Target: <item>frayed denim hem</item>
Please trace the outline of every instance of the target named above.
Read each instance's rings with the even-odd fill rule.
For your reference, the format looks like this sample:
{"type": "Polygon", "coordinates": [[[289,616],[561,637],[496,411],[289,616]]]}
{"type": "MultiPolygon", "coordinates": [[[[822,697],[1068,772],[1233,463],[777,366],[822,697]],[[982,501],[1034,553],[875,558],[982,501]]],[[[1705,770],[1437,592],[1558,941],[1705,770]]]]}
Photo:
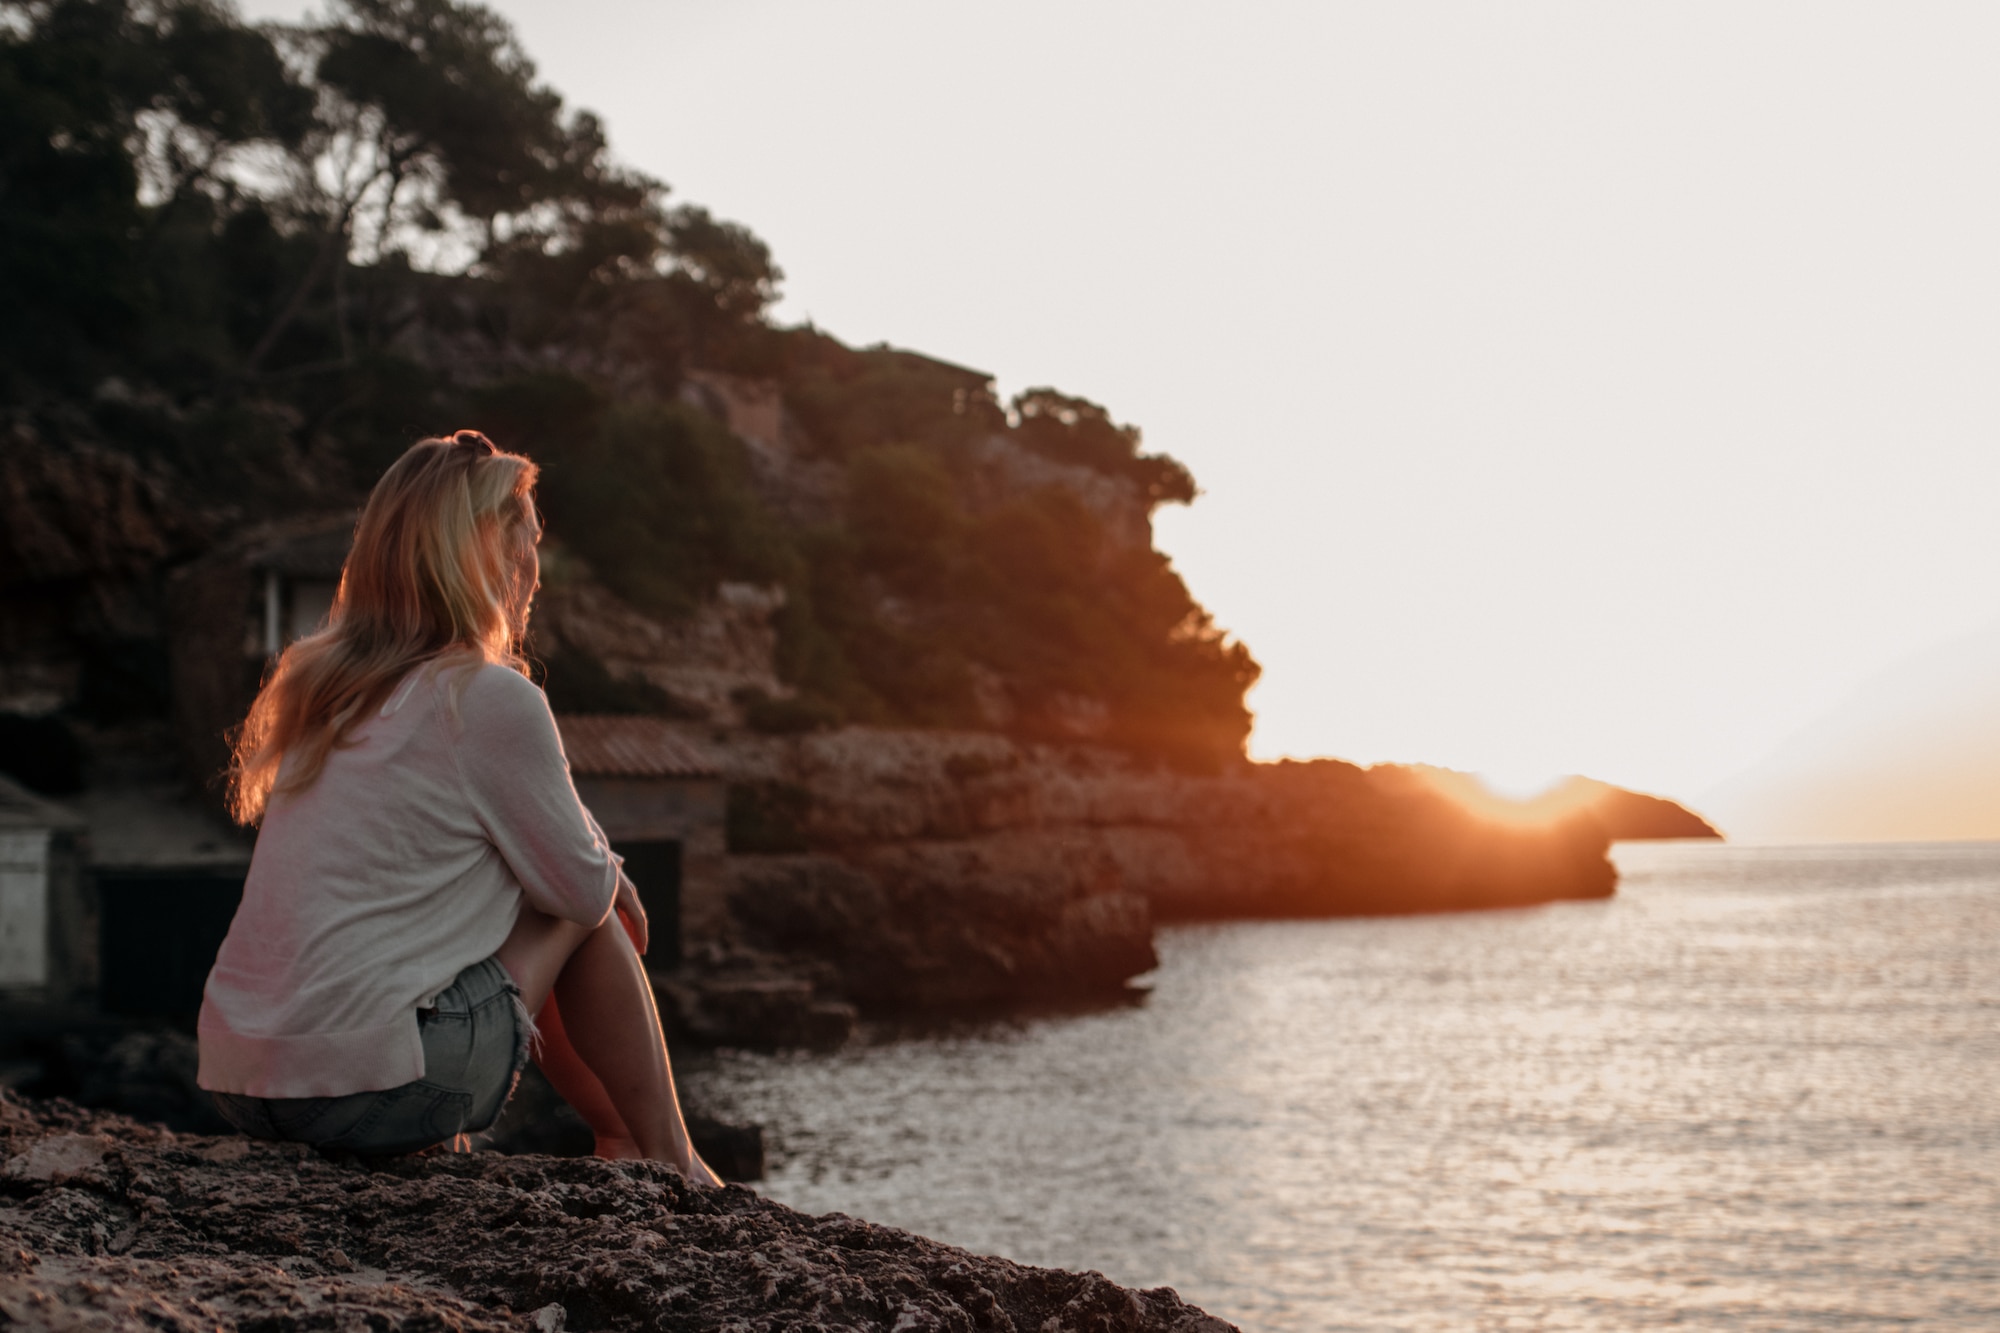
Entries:
{"type": "Polygon", "coordinates": [[[514,1067],[518,1076],[531,1059],[538,1059],[542,1053],[543,1039],[534,1017],[528,1010],[518,987],[510,985],[510,995],[513,1003],[516,1025],[516,1048],[514,1058],[514,1067]]]}

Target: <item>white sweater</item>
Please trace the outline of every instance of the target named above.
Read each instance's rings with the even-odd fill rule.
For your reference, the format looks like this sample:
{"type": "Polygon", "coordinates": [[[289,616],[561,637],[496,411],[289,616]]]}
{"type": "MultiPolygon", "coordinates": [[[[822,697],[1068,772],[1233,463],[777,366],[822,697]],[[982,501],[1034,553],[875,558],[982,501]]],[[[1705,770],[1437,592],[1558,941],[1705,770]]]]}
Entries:
{"type": "Polygon", "coordinates": [[[304,791],[273,797],[262,823],[240,906],[208,979],[199,1020],[199,1084],[210,1090],[269,1097],[329,1096],[394,1087],[424,1076],[417,1015],[462,969],[495,953],[511,931],[524,899],[546,913],[586,925],[602,923],[614,902],[620,863],[574,789],[548,703],[536,685],[506,667],[485,664],[415,670],[304,791]]]}

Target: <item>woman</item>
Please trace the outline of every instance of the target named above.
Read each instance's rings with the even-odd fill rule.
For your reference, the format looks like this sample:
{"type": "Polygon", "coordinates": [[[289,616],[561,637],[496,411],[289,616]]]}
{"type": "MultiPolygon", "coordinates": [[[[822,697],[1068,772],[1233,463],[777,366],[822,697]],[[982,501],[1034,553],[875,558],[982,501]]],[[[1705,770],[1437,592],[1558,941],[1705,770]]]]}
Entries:
{"type": "Polygon", "coordinates": [[[539,1067],[592,1126],[600,1155],[666,1160],[698,1184],[720,1183],[689,1143],[648,978],[641,962],[647,927],[635,890],[572,786],[546,699],[526,677],[519,649],[539,577],[533,464],[471,431],[417,443],[383,475],[363,511],[326,628],[286,649],[235,738],[230,797],[237,819],[261,825],[243,899],[208,980],[199,1021],[200,1081],[232,1122],[250,1134],[373,1155],[408,1152],[491,1126],[536,1041],[539,1067]]]}

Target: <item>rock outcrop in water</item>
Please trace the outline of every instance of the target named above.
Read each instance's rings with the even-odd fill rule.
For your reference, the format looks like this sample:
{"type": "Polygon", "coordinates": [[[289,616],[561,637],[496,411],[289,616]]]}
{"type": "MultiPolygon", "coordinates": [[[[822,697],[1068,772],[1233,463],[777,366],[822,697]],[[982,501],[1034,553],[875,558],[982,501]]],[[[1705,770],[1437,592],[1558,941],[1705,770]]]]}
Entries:
{"type": "MultiPolygon", "coordinates": [[[[1188,774],[1103,746],[1031,744],[992,734],[848,730],[791,738],[732,737],[713,747],[755,817],[731,828],[740,851],[744,842],[828,856],[880,883],[985,877],[1008,884],[1060,880],[1070,901],[1119,892],[1138,894],[1162,917],[1181,918],[1446,910],[1607,895],[1616,881],[1605,855],[1610,836],[1587,807],[1537,823],[1511,824],[1481,816],[1400,769],[1367,769],[1335,760],[1238,765],[1214,775],[1188,774]]],[[[746,862],[751,881],[765,883],[764,866],[746,862]]]]}
{"type": "Polygon", "coordinates": [[[456,1330],[833,1330],[1035,1330],[1039,1333],[1227,1333],[1231,1326],[1184,1303],[1169,1289],[1128,1291],[1097,1275],[1024,1267],[841,1215],[806,1216],[737,1187],[701,1193],[664,1166],[585,1159],[432,1154],[369,1166],[237,1137],[188,1137],[59,1102],[35,1103],[0,1091],[0,1318],[17,1327],[70,1330],[456,1330]]]}
{"type": "Polygon", "coordinates": [[[1619,788],[1587,779],[1576,778],[1569,781],[1588,790],[1593,799],[1592,813],[1614,840],[1668,840],[1687,839],[1720,840],[1722,833],[1706,819],[1669,799],[1619,788]]]}
{"type": "Polygon", "coordinates": [[[1539,823],[1513,825],[1480,816],[1404,769],[1367,770],[1336,761],[1239,766],[1215,775],[1186,774],[1102,745],[1025,743],[994,734],[850,729],[796,737],[710,736],[710,751],[732,782],[732,902],[735,943],[802,961],[838,993],[875,1012],[1107,994],[1154,964],[1150,933],[1156,920],[1398,913],[1502,907],[1611,894],[1610,834],[1586,807],[1539,823]]]}

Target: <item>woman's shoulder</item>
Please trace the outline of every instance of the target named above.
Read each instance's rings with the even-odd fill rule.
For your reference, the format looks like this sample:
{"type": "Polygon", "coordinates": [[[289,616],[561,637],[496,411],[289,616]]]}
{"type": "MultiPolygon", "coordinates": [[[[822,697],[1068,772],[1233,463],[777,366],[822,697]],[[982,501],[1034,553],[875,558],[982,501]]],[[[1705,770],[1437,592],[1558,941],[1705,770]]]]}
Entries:
{"type": "Polygon", "coordinates": [[[499,725],[529,725],[545,729],[552,726],[550,709],[543,691],[519,671],[507,665],[488,661],[470,660],[463,663],[446,663],[435,672],[435,687],[448,713],[455,713],[469,728],[499,725]]]}
{"type": "MultiPolygon", "coordinates": [[[[455,669],[465,675],[467,693],[478,692],[486,695],[521,700],[543,701],[545,697],[541,688],[515,667],[498,662],[474,659],[455,669]]],[[[450,675],[454,668],[447,667],[440,675],[450,675]]]]}

